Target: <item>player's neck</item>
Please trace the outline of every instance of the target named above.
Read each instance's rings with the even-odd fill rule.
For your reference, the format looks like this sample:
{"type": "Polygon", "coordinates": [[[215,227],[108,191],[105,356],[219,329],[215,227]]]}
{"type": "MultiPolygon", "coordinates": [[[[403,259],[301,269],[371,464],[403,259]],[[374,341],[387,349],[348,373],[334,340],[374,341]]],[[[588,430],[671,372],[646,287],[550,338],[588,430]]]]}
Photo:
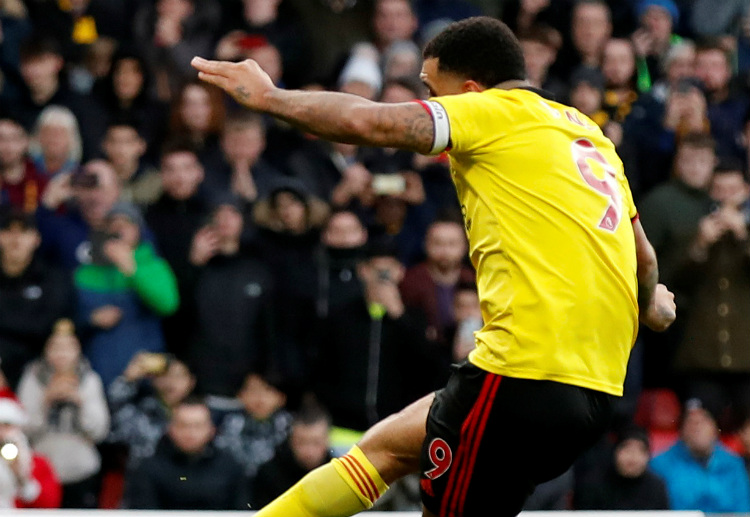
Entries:
{"type": "Polygon", "coordinates": [[[492,88],[507,90],[510,90],[515,88],[524,87],[528,87],[532,85],[526,80],[507,80],[509,81],[504,81],[495,85],[492,88]]]}

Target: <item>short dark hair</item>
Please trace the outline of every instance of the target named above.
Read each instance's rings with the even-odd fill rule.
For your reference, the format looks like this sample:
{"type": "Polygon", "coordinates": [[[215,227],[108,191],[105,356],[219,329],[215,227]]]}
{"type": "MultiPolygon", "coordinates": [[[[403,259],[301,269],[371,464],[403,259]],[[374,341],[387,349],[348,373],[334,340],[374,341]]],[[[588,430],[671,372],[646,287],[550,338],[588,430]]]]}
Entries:
{"type": "Polygon", "coordinates": [[[182,153],[184,152],[194,154],[197,158],[198,152],[195,146],[189,140],[177,137],[176,137],[166,141],[162,147],[160,156],[162,160],[171,154],[182,153]]]}
{"type": "Polygon", "coordinates": [[[486,87],[492,87],[507,80],[523,80],[526,76],[524,58],[519,42],[509,27],[497,19],[482,16],[468,18],[451,24],[425,45],[423,53],[425,59],[437,58],[439,70],[456,74],[475,81],[486,87]]]}
{"type": "Polygon", "coordinates": [[[326,408],[320,404],[317,400],[307,399],[302,402],[297,410],[293,414],[293,425],[297,424],[309,426],[322,422],[326,422],[327,425],[331,425],[332,420],[330,415],[326,408]]]}
{"type": "Polygon", "coordinates": [[[677,146],[678,150],[683,147],[688,147],[698,149],[709,149],[714,152],[716,148],[716,143],[711,134],[699,132],[692,132],[686,134],[679,139],[677,146]]]}
{"type": "Polygon", "coordinates": [[[729,65],[732,61],[732,57],[730,53],[719,37],[713,36],[708,36],[699,40],[696,45],[695,50],[696,54],[703,52],[707,52],[716,51],[722,54],[729,65]]]}
{"type": "Polygon", "coordinates": [[[59,42],[54,38],[45,34],[34,34],[22,42],[19,52],[20,61],[25,61],[47,55],[51,55],[62,56],[62,51],[59,42]]]}

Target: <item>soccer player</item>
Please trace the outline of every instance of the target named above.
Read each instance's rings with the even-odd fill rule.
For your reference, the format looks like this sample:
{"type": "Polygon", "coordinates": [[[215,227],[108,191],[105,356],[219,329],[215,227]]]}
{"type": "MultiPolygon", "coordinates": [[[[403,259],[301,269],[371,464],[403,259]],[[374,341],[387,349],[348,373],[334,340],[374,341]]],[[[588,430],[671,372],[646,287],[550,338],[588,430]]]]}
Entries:
{"type": "Polygon", "coordinates": [[[675,318],[673,295],[658,280],[656,257],[641,227],[624,172],[613,146],[592,121],[572,108],[553,102],[526,85],[522,51],[512,32],[498,20],[479,16],[452,24],[425,46],[422,79],[433,96],[429,101],[385,105],[341,93],[289,91],[276,88],[255,62],[229,63],[194,59],[201,79],[221,87],[248,108],[272,114],[322,138],[356,144],[402,148],[423,153],[448,152],[470,244],[470,257],[475,267],[484,322],[468,360],[457,366],[446,387],[376,424],[349,453],[316,470],[258,513],[259,517],[347,516],[370,507],[391,482],[408,473],[420,471],[424,516],[474,516],[491,507],[493,515],[516,515],[535,486],[564,472],[606,430],[614,399],[621,395],[627,360],[640,322],[658,331],[667,328],[675,318]]]}

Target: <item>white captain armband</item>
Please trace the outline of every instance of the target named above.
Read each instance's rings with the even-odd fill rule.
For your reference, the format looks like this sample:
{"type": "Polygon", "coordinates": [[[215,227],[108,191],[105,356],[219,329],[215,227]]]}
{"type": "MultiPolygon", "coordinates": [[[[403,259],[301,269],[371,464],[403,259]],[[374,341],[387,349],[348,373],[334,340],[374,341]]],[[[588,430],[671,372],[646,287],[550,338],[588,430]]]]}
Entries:
{"type": "Polygon", "coordinates": [[[438,154],[445,150],[450,150],[450,124],[446,110],[438,101],[416,101],[429,113],[433,121],[434,131],[432,146],[429,153],[430,155],[438,154]]]}

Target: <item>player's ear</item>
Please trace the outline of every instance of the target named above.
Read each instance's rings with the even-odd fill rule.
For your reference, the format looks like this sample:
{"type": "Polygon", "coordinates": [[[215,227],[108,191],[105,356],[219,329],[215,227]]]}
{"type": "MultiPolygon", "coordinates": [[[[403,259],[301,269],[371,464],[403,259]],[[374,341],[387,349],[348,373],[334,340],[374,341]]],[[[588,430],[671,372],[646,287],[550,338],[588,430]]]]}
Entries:
{"type": "Polygon", "coordinates": [[[486,88],[479,83],[473,80],[468,79],[464,82],[462,87],[463,93],[470,92],[483,92],[486,88]]]}

